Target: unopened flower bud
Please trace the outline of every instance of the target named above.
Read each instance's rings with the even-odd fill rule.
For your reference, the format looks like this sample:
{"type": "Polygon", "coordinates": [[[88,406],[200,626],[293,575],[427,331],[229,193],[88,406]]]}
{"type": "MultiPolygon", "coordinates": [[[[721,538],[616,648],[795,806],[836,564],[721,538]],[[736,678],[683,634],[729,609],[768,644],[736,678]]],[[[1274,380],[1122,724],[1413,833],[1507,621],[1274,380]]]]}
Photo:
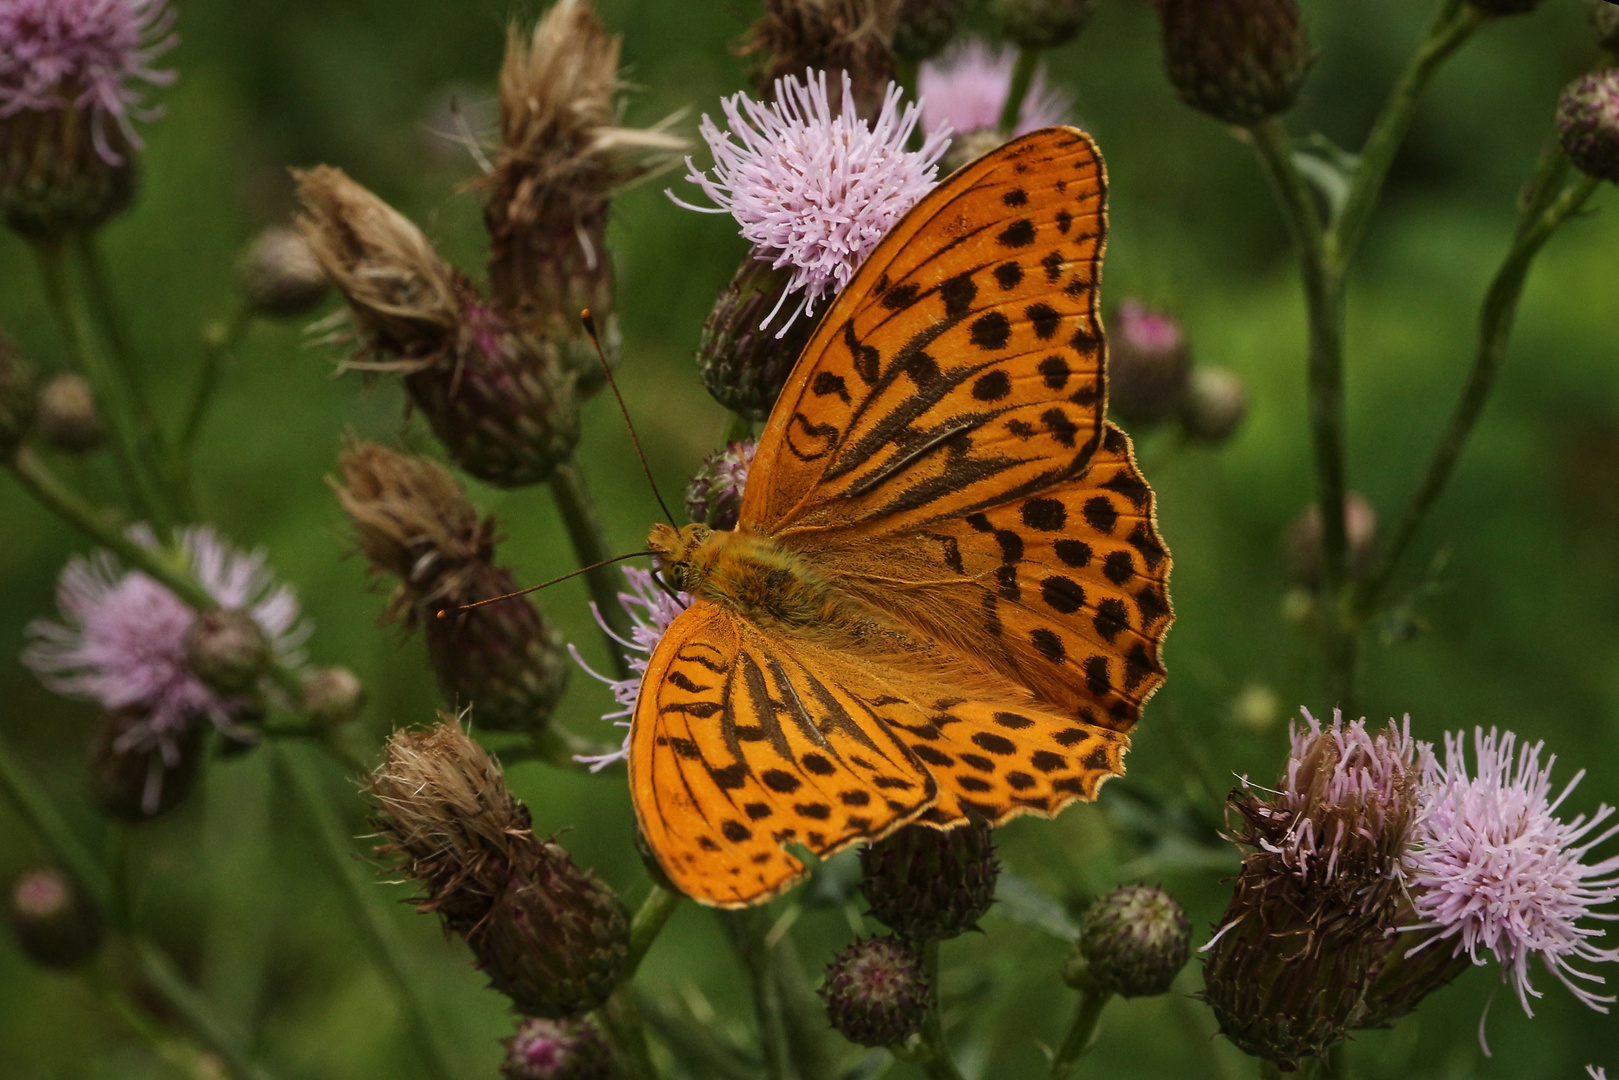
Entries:
{"type": "MultiPolygon", "coordinates": [[[[1318,505],[1311,504],[1289,528],[1286,544],[1286,564],[1289,581],[1313,589],[1320,585],[1321,562],[1322,524],[1318,505]]],[[[1349,547],[1347,564],[1351,577],[1361,579],[1369,572],[1376,555],[1376,513],[1371,504],[1359,493],[1349,492],[1344,499],[1345,526],[1349,547]]]]}
{"type": "Polygon", "coordinates": [[[1191,373],[1190,351],[1180,326],[1171,316],[1148,308],[1133,299],[1120,303],[1110,342],[1109,375],[1109,404],[1113,412],[1128,425],[1148,425],[1174,415],[1182,406],[1191,373]]]}
{"type": "Polygon", "coordinates": [[[1296,0],[1161,0],[1159,8],[1168,77],[1183,102],[1228,123],[1251,127],[1293,106],[1312,60],[1312,52],[1296,0]]]}
{"type": "Polygon", "coordinates": [[[590,871],[577,868],[559,845],[533,836],[528,811],[510,794],[498,764],[451,719],[424,731],[396,731],[387,744],[385,760],[370,780],[381,813],[374,824],[386,842],[377,852],[397,856],[400,870],[424,886],[419,911],[439,913],[447,929],[464,936],[494,988],[507,995],[521,1014],[556,1019],[578,1016],[602,1004],[621,979],[628,963],[629,919],[618,897],[590,871]]]}
{"type": "Polygon", "coordinates": [[[934,56],[950,41],[969,0],[901,0],[892,42],[893,52],[898,60],[914,63],[934,56]]]}
{"type": "Polygon", "coordinates": [[[735,529],[749,470],[755,454],[756,442],[750,439],[733,443],[708,455],[690,482],[686,492],[686,505],[691,522],[704,524],[715,530],[726,531],[735,529]]]}
{"type": "Polygon", "coordinates": [[[1568,85],[1560,99],[1556,117],[1556,125],[1562,149],[1576,168],[1593,178],[1619,184],[1619,68],[1608,68],[1581,76],[1568,85]]]}
{"type": "Polygon", "coordinates": [[[852,1042],[872,1048],[900,1044],[920,1029],[933,1002],[933,988],[925,972],[921,955],[915,948],[891,936],[860,939],[837,955],[828,966],[820,992],[832,1027],[852,1042]]]}
{"type": "Polygon", "coordinates": [[[36,377],[34,368],[7,339],[0,337],[0,460],[9,459],[32,429],[36,411],[36,377]]]}
{"type": "Polygon", "coordinates": [[[372,572],[392,574],[400,579],[386,616],[410,626],[423,626],[431,662],[446,702],[455,707],[472,706],[474,723],[489,729],[531,731],[545,726],[564,689],[570,669],[560,635],[527,597],[515,597],[463,610],[465,605],[515,592],[518,586],[511,572],[494,564],[495,522],[481,518],[453,477],[434,462],[394,452],[376,444],[355,442],[339,458],[345,486],[334,485],[343,508],[355,523],[361,550],[370,561],[372,572]]]}
{"type": "Polygon", "coordinates": [[[105,429],[96,407],[92,387],[80,374],[64,373],[51,378],[41,387],[38,397],[38,429],[42,438],[57,449],[70,453],[86,453],[101,445],[105,436],[105,429]]]}
{"type": "Polygon", "coordinates": [[[997,149],[1008,140],[998,128],[990,127],[971,131],[961,135],[953,135],[948,149],[940,161],[941,171],[947,174],[955,171],[997,149]]]}
{"type": "Polygon", "coordinates": [[[31,869],[18,878],[11,889],[8,916],[14,936],[21,950],[36,963],[49,968],[70,969],[80,966],[97,952],[103,937],[102,921],[89,898],[69,875],[56,867],[47,866],[31,869]]]}
{"type": "Polygon", "coordinates": [[[526,1019],[520,1022],[514,1035],[503,1042],[507,1054],[501,1065],[501,1073],[505,1080],[616,1080],[620,1073],[600,1029],[589,1019],[568,1020],[526,1019]]]}
{"type": "Polygon", "coordinates": [[[355,672],[343,667],[324,667],[315,669],[305,678],[302,688],[301,707],[308,719],[318,728],[329,730],[340,727],[352,721],[359,713],[365,702],[365,687],[355,672]]]}
{"type": "Polygon", "coordinates": [[[757,58],[753,81],[762,99],[771,100],[777,80],[789,76],[802,78],[807,69],[828,73],[834,86],[841,79],[840,72],[848,72],[859,116],[873,120],[882,106],[884,92],[895,74],[895,57],[892,44],[899,16],[899,4],[889,0],[763,0],[764,14],[753,24],[737,51],[757,58]]]}
{"type": "Polygon", "coordinates": [[[256,314],[272,317],[296,317],[310,312],[324,300],[329,290],[328,279],[308,242],[298,230],[285,226],[271,226],[261,231],[248,247],[240,263],[241,283],[246,304],[256,314]]]}
{"type": "Polygon", "coordinates": [[[272,644],[256,619],[245,611],[221,608],[200,613],[185,633],[184,640],[187,668],[204,683],[221,693],[238,694],[253,688],[267,670],[272,659],[272,644]]]}
{"type": "Polygon", "coordinates": [[[1607,0],[1585,0],[1587,16],[1600,44],[1611,51],[1619,51],[1619,6],[1607,0]]]}
{"type": "Polygon", "coordinates": [[[720,294],[703,327],[697,355],[698,373],[705,387],[720,405],[753,421],[766,419],[819,320],[807,317],[796,318],[783,336],[777,337],[780,319],[769,318],[782,304],[793,277],[791,268],[773,268],[769,262],[749,256],[720,294]]]}
{"type": "Polygon", "coordinates": [[[973,928],[993,904],[998,868],[990,827],[971,821],[946,831],[918,825],[907,826],[861,851],[862,891],[874,915],[904,940],[918,942],[952,938],[973,928]]]}
{"type": "Polygon", "coordinates": [[[1247,393],[1240,377],[1227,368],[1198,365],[1192,370],[1181,406],[1180,417],[1183,429],[1188,436],[1216,446],[1232,437],[1241,425],[1247,410],[1247,393]]]}
{"type": "Polygon", "coordinates": [[[995,0],[994,10],[1008,39],[1023,49],[1050,49],[1066,44],[1078,35],[1090,17],[1095,0],[995,0]]]}
{"type": "Polygon", "coordinates": [[[1512,15],[1527,14],[1539,6],[1544,0],[1469,0],[1470,5],[1490,15],[1512,15]]]}
{"type": "Polygon", "coordinates": [[[140,823],[173,810],[185,800],[195,786],[204,758],[206,739],[210,726],[205,718],[197,717],[169,740],[154,744],[140,739],[146,717],[133,708],[103,713],[93,729],[88,753],[90,795],[100,811],[113,819],[140,823]]]}
{"type": "Polygon", "coordinates": [[[1190,955],[1190,921],[1181,906],[1167,893],[1153,886],[1122,886],[1093,903],[1082,917],[1079,937],[1063,973],[1070,986],[1127,997],[1153,996],[1166,993],[1190,955]]]}

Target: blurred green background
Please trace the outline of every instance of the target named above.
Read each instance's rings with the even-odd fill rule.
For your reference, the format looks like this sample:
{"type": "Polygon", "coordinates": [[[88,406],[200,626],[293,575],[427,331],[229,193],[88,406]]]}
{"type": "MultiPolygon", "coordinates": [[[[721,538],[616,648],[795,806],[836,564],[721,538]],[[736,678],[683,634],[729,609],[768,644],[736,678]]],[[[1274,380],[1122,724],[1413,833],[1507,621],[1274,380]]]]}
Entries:
{"type": "MultiPolygon", "coordinates": [[[[1102,0],[1090,29],[1047,61],[1109,161],[1113,215],[1103,300],[1134,296],[1182,318],[1200,361],[1234,367],[1252,394],[1246,427],[1222,450],[1183,449],[1151,432],[1138,440],[1175,563],[1168,683],[1143,716],[1126,782],[1053,822],[1021,821],[1001,832],[1005,864],[1055,897],[1078,900],[1136,878],[1166,885],[1189,907],[1201,944],[1229,893],[1217,880],[1236,865],[1194,845],[1236,774],[1269,782],[1285,754],[1285,715],[1301,704],[1325,714],[1310,642],[1283,617],[1282,534],[1310,497],[1300,293],[1284,234],[1251,155],[1219,125],[1179,105],[1162,77],[1152,11],[1134,0],[1102,0]],[[1243,691],[1280,703],[1268,726],[1233,711],[1243,691]]],[[[1619,229],[1608,188],[1550,244],[1532,273],[1505,375],[1454,480],[1398,584],[1409,592],[1435,555],[1449,553],[1439,586],[1419,605],[1423,634],[1367,650],[1361,700],[1372,719],[1411,713],[1417,735],[1495,724],[1550,743],[1563,779],[1590,770],[1567,811],[1619,800],[1619,229]]],[[[509,0],[179,0],[178,86],[159,95],[169,115],[148,126],[143,196],[103,237],[147,382],[163,416],[175,418],[197,368],[201,328],[232,310],[234,256],[253,231],[292,212],[287,167],[335,163],[409,214],[464,268],[481,267],[483,243],[472,161],[443,137],[449,101],[488,106],[507,21],[541,9],[509,0]]],[[[1489,27],[1441,75],[1419,113],[1351,289],[1349,387],[1351,484],[1390,518],[1410,492],[1467,369],[1479,296],[1511,233],[1514,197],[1548,131],[1558,90],[1596,55],[1577,0],[1549,0],[1537,13],[1489,27]]],[[[426,1074],[266,753],[214,761],[198,794],[182,810],[129,833],[140,917],[283,1078],[415,1078],[426,1074]]],[[[263,545],[316,624],[313,660],[353,666],[371,689],[363,741],[374,750],[390,727],[429,722],[439,704],[420,641],[375,626],[381,608],[325,483],[344,431],[428,450],[432,440],[403,418],[400,388],[332,377],[335,356],[295,326],[257,324],[229,371],[200,455],[203,516],[242,546],[263,545]]],[[[673,494],[722,433],[724,417],[695,381],[691,357],[706,310],[744,251],[725,220],[679,211],[661,193],[673,173],[617,198],[611,231],[626,348],[620,378],[664,492],[673,494]]],[[[1492,969],[1467,974],[1390,1032],[1363,1033],[1347,1051],[1358,1077],[1581,1077],[1587,1062],[1619,1068],[1619,1021],[1582,1008],[1544,972],[1536,1017],[1525,1018],[1492,969]],[[1490,1059],[1478,1047],[1479,1016],[1492,999],[1490,1059]]],[[[27,620],[54,613],[54,576],[84,540],[0,478],[0,729],[87,840],[105,834],[82,797],[82,756],[93,710],[51,695],[16,661],[27,620]]],[[[951,1040],[974,1077],[1033,1077],[1064,1029],[1074,996],[1057,982],[1061,945],[996,913],[943,950],[951,1040]]],[[[746,82],[730,47],[756,13],[749,1],[598,0],[630,67],[629,123],[647,124],[684,109],[683,130],[746,82]]],[[[0,947],[0,1078],[166,1076],[78,979],[39,972],[7,944],[0,947]]],[[[1428,0],[1303,0],[1319,57],[1289,126],[1355,146],[1430,13],[1428,0]]],[[[1085,1076],[1246,1078],[1254,1065],[1211,1035],[1193,962],[1172,996],[1112,1005],[1085,1076]]],[[[536,820],[636,904],[646,890],[621,773],[597,779],[521,763],[509,775],[536,820]]],[[[393,909],[464,1077],[492,1076],[511,1019],[436,920],[393,909]]],[[[740,972],[707,912],[682,909],[642,968],[644,983],[689,997],[694,986],[739,1030],[751,1026],[740,972]]],[[[617,551],[637,548],[656,513],[611,400],[593,400],[579,455],[617,551]]],[[[530,582],[572,569],[547,491],[473,489],[507,535],[500,557],[530,582]]],[[[0,327],[47,369],[67,364],[24,245],[0,235],[0,327]]],[[[853,934],[843,909],[809,909],[794,930],[814,971],[853,934]]],[[[544,607],[590,659],[603,658],[580,584],[546,593],[544,607]]],[[[0,880],[43,854],[7,804],[0,803],[0,880]]],[[[592,732],[608,694],[579,672],[561,718],[592,732]]],[[[368,832],[355,781],[312,757],[356,837],[368,832]]],[[[110,497],[115,478],[104,461],[63,469],[88,491],[110,497]]]]}

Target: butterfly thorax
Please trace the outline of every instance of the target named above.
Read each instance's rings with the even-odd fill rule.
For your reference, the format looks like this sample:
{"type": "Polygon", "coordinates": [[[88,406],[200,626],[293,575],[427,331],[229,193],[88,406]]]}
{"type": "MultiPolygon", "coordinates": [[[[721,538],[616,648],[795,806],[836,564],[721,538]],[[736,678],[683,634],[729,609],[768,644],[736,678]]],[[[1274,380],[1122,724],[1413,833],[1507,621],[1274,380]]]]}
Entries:
{"type": "Polygon", "coordinates": [[[829,582],[804,560],[767,537],[743,531],[717,531],[696,523],[678,530],[661,523],[653,527],[648,539],[649,548],[659,556],[673,584],[697,599],[704,599],[726,606],[759,623],[813,633],[819,637],[850,637],[863,641],[876,633],[891,633],[895,628],[882,625],[864,605],[833,588],[829,582]]]}

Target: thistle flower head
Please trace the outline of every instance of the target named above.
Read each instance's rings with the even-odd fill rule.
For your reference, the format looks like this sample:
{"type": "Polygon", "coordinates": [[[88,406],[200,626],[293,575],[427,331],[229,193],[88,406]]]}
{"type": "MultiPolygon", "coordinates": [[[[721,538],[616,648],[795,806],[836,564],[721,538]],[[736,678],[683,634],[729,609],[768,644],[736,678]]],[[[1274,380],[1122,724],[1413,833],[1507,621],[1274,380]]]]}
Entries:
{"type": "Polygon", "coordinates": [[[851,1041],[864,1046],[889,1046],[902,1043],[922,1026],[933,998],[933,987],[917,949],[893,936],[858,939],[829,962],[820,992],[832,1027],[851,1041]]]}
{"type": "Polygon", "coordinates": [[[732,443],[708,455],[688,485],[686,496],[686,506],[692,521],[704,524],[715,530],[733,530],[737,524],[743,493],[756,449],[756,440],[748,439],[732,443]]]}
{"type": "Polygon", "coordinates": [[[612,1080],[619,1075],[607,1043],[599,1028],[590,1019],[568,1020],[527,1019],[520,1022],[514,1035],[504,1042],[507,1053],[500,1069],[505,1080],[612,1080]]]}
{"type": "Polygon", "coordinates": [[[594,772],[627,758],[629,751],[629,729],[638,698],[641,682],[653,650],[670,624],[691,602],[692,598],[683,592],[672,598],[659,588],[652,572],[633,567],[624,567],[629,591],[618,593],[618,600],[632,621],[631,639],[627,641],[614,635],[593,603],[592,610],[599,625],[626,649],[625,655],[633,675],[624,679],[615,679],[599,674],[587,665],[576,647],[570,644],[568,648],[576,663],[594,678],[608,685],[619,708],[603,715],[603,719],[627,730],[620,750],[597,756],[581,756],[576,759],[590,765],[594,772]]]}
{"type": "Polygon", "coordinates": [[[1529,998],[1543,996],[1531,985],[1530,962],[1535,957],[1585,1004],[1604,1013],[1614,997],[1595,994],[1589,985],[1605,981],[1574,964],[1619,961],[1619,950],[1596,945],[1604,931],[1583,922],[1615,916],[1594,911],[1619,899],[1619,855],[1589,864],[1583,860],[1592,849],[1619,832],[1617,825],[1592,836],[1615,811],[1604,804],[1589,818],[1582,814],[1564,822],[1555,813],[1585,774],[1582,770],[1556,795],[1550,779],[1555,755],[1542,762],[1543,743],[1519,746],[1515,733],[1474,730],[1472,771],[1468,768],[1464,733],[1446,735],[1444,762],[1431,761],[1426,768],[1422,814],[1416,824],[1410,878],[1418,929],[1435,933],[1424,946],[1467,954],[1478,964],[1488,952],[1500,962],[1526,1013],[1532,1015],[1529,998]]]}
{"type": "Polygon", "coordinates": [[[1185,911],[1170,894],[1156,887],[1126,884],[1094,902],[1082,916],[1080,934],[1064,972],[1065,981],[1077,988],[1087,988],[1128,997],[1151,996],[1167,993],[1190,954],[1191,926],[1185,911]]]}
{"type": "MultiPolygon", "coordinates": [[[[35,620],[26,628],[34,642],[24,651],[22,660],[55,692],[96,703],[110,712],[140,715],[119,733],[112,747],[118,754],[156,752],[175,765],[184,733],[203,717],[228,732],[256,708],[248,697],[220,692],[206,685],[187,664],[186,637],[198,614],[165,587],[139,570],[126,570],[109,551],[70,559],[59,580],[57,597],[62,621],[35,620]]],[[[206,526],[182,531],[180,545],[189,568],[221,606],[248,614],[270,642],[272,654],[281,665],[298,667],[303,659],[300,647],[310,631],[291,586],[277,582],[266,566],[264,551],[239,552],[206,526]]],[[[153,534],[143,529],[131,533],[138,542],[155,548],[153,534]]]]}
{"type": "Polygon", "coordinates": [[[777,331],[783,335],[800,314],[813,316],[817,302],[842,290],[883,236],[936,183],[937,162],[949,143],[944,129],[930,132],[918,152],[905,149],[920,114],[914,102],[900,108],[901,90],[891,83],[874,124],[857,117],[849,77],[844,73],[841,106],[833,110],[824,72],[808,72],[803,83],[791,75],[777,81],[775,102],[766,106],[740,93],[721,103],[730,130],[722,130],[705,114],[700,129],[714,156],[712,176],[687,160],[687,177],[716,205],[702,208],[674,200],[689,209],[733,215],[757,258],[794,271],[787,292],[765,321],[770,323],[795,292],[802,295],[777,331]]]}
{"type": "MultiPolygon", "coordinates": [[[[965,134],[998,127],[1010,91],[1017,52],[1010,46],[993,48],[979,38],[970,38],[950,46],[936,59],[921,63],[917,81],[924,132],[947,130],[965,134]]],[[[1049,86],[1043,64],[1036,70],[1020,108],[1014,135],[1065,122],[1070,100],[1066,92],[1049,86]]]]}
{"type": "Polygon", "coordinates": [[[176,45],[179,38],[171,32],[175,16],[165,0],[0,0],[0,120],[22,112],[43,112],[75,109],[89,114],[95,150],[107,164],[120,164],[122,156],[107,132],[109,123],[117,129],[122,141],[135,148],[142,145],[132,121],[154,119],[158,112],[146,106],[143,84],[162,86],[174,82],[175,72],[154,68],[156,60],[176,45]]]}
{"type": "Polygon", "coordinates": [[[1115,323],[1109,367],[1109,406],[1125,423],[1145,425],[1161,421],[1175,414],[1184,404],[1192,371],[1191,351],[1179,323],[1169,314],[1149,308],[1135,299],[1125,299],[1119,306],[1115,323]]]}

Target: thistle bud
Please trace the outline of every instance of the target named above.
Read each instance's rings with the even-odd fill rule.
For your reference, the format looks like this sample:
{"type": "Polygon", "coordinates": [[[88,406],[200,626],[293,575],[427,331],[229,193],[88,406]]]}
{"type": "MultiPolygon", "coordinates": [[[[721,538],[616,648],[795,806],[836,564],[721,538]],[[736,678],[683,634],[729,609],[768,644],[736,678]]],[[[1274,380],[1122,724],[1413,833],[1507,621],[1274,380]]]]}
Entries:
{"type": "Polygon", "coordinates": [[[750,439],[732,443],[708,455],[688,485],[686,493],[686,505],[691,522],[704,524],[715,530],[726,531],[735,530],[748,474],[755,454],[756,442],[750,439]]]}
{"type": "Polygon", "coordinates": [[[105,436],[105,429],[96,407],[92,388],[89,382],[78,374],[66,373],[51,377],[39,391],[37,409],[39,433],[44,440],[59,450],[75,454],[86,453],[100,446],[105,436]]]}
{"type": "Polygon", "coordinates": [[[900,0],[898,13],[892,41],[892,49],[896,59],[903,62],[915,63],[933,56],[943,49],[955,33],[958,24],[967,7],[968,0],[900,0]]]}
{"type": "Polygon", "coordinates": [[[304,679],[301,695],[301,710],[318,729],[331,730],[347,724],[357,716],[365,703],[365,688],[355,672],[343,667],[316,668],[304,679]]]}
{"type": "Polygon", "coordinates": [[[89,115],[75,108],[59,108],[40,111],[25,110],[0,117],[0,214],[11,228],[33,240],[53,241],[75,232],[94,230],[130,205],[136,186],[136,167],[131,149],[117,129],[104,133],[114,160],[108,161],[96,148],[89,115]]]}
{"type": "MultiPolygon", "coordinates": [[[[1289,528],[1286,544],[1285,560],[1289,581],[1313,589],[1320,585],[1322,526],[1319,506],[1311,504],[1289,528]]],[[[1369,572],[1376,555],[1376,513],[1370,503],[1358,493],[1350,492],[1345,496],[1344,505],[1345,526],[1349,547],[1347,565],[1352,579],[1362,579],[1369,572]]]]}
{"type": "Polygon", "coordinates": [[[105,712],[94,726],[88,751],[90,795],[101,813],[117,820],[139,823],[166,813],[181,804],[192,792],[201,770],[209,724],[199,716],[169,738],[156,742],[142,738],[146,717],[135,708],[105,712]]]}
{"type": "Polygon", "coordinates": [[[440,258],[424,235],[403,216],[335,168],[323,167],[296,174],[306,213],[297,223],[328,276],[346,296],[352,318],[363,338],[362,357],[352,366],[403,372],[408,392],[452,457],[470,473],[490,483],[508,487],[542,482],[572,452],[580,430],[572,377],[565,371],[555,343],[528,331],[480,298],[470,283],[440,258]]]}
{"type": "Polygon", "coordinates": [[[1063,973],[1070,986],[1126,997],[1154,996],[1166,993],[1190,955],[1190,921],[1181,906],[1167,893],[1158,888],[1136,885],[1120,887],[1092,904],[1082,917],[1079,937],[1063,973]]]}
{"type": "Polygon", "coordinates": [[[599,1028],[589,1019],[569,1020],[527,1019],[520,1022],[515,1034],[503,1042],[507,1054],[501,1066],[501,1075],[508,1080],[615,1080],[620,1075],[608,1046],[599,1028]]]}
{"type": "Polygon", "coordinates": [[[904,940],[915,942],[949,939],[973,928],[992,905],[999,868],[989,826],[971,821],[947,831],[917,825],[907,826],[861,851],[862,891],[874,915],[904,940]]]}
{"type": "Polygon", "coordinates": [[[619,127],[619,40],[609,34],[586,0],[561,0],[542,17],[530,36],[511,28],[499,80],[500,142],[492,172],[479,183],[490,193],[484,216],[491,239],[489,277],[493,300],[522,330],[549,340],[558,351],[560,364],[577,379],[579,392],[588,395],[603,387],[606,379],[593,346],[579,324],[580,309],[592,310],[607,358],[616,358],[618,346],[613,267],[605,241],[611,193],[675,160],[685,147],[684,140],[662,130],[619,127]]]}
{"type": "Polygon", "coordinates": [[[0,336],[0,460],[8,460],[32,429],[36,411],[35,369],[8,340],[0,336]]]}
{"type": "Polygon", "coordinates": [[[1510,15],[1527,14],[1539,6],[1544,0],[1468,0],[1472,6],[1487,14],[1494,15],[1510,15]]]}
{"type": "Polygon", "coordinates": [[[1046,49],[1060,47],[1077,37],[1090,17],[1095,0],[995,0],[994,10],[1008,39],[1023,49],[1046,49]]]}
{"type": "Polygon", "coordinates": [[[781,305],[793,278],[789,268],[775,269],[769,262],[749,257],[743,262],[729,284],[721,292],[704,325],[697,354],[698,373],[706,389],[723,407],[756,422],[768,417],[800,354],[819,321],[812,318],[797,318],[779,338],[775,319],[766,327],[766,321],[781,305]]]}
{"type": "Polygon", "coordinates": [[[1247,1053],[1286,1065],[1323,1054],[1348,1031],[1367,1024],[1367,989],[1393,951],[1403,951],[1412,943],[1390,938],[1406,896],[1402,864],[1416,816],[1419,781],[1428,750],[1410,737],[1409,724],[1372,735],[1361,720],[1346,725],[1338,715],[1326,729],[1306,713],[1307,726],[1292,731],[1292,753],[1276,791],[1261,796],[1247,786],[1232,793],[1228,805],[1241,823],[1233,838],[1246,852],[1233,897],[1209,946],[1205,969],[1206,998],[1224,1034],[1247,1053]]]}
{"type": "Polygon", "coordinates": [[[1601,45],[1611,51],[1619,51],[1619,6],[1607,0],[1585,0],[1588,19],[1601,45]]]}
{"type": "Polygon", "coordinates": [[[1582,172],[1597,179],[1619,184],[1619,68],[1608,68],[1581,76],[1568,85],[1561,95],[1556,116],[1556,125],[1562,149],[1574,166],[1582,172]]]}
{"type": "Polygon", "coordinates": [[[460,606],[514,592],[517,586],[511,572],[493,564],[495,525],[493,518],[482,519],[450,474],[437,464],[364,442],[349,445],[338,460],[346,484],[333,485],[344,510],[355,523],[360,547],[375,574],[391,574],[400,578],[385,617],[409,627],[423,625],[431,662],[445,700],[457,707],[471,705],[476,724],[498,730],[535,731],[545,726],[565,687],[569,671],[560,635],[526,597],[516,597],[462,611],[460,606]]]}
{"type": "Polygon", "coordinates": [[[918,950],[894,937],[861,938],[837,955],[828,966],[820,992],[832,1027],[849,1040],[863,1046],[879,1047],[900,1044],[920,1029],[932,1004],[934,992],[918,950]]]}
{"type": "Polygon", "coordinates": [[[56,867],[46,866],[29,870],[17,879],[11,890],[8,915],[13,934],[20,948],[30,959],[44,967],[67,970],[78,967],[95,955],[103,938],[103,923],[93,904],[69,875],[56,867]]]}
{"type": "Polygon", "coordinates": [[[858,115],[871,122],[881,109],[884,93],[897,72],[892,44],[901,12],[896,0],[763,0],[764,15],[753,24],[737,50],[741,55],[756,57],[753,81],[761,99],[771,101],[777,80],[790,76],[803,77],[806,69],[826,72],[833,86],[838,84],[844,71],[849,75],[858,115]]]}
{"type": "Polygon", "coordinates": [[[1251,127],[1292,107],[1312,61],[1312,52],[1296,0],[1161,0],[1159,8],[1168,77],[1184,103],[1228,123],[1251,127]]]}
{"type": "Polygon", "coordinates": [[[200,613],[187,630],[183,640],[188,668],[199,679],[213,689],[226,694],[238,694],[252,689],[268,669],[272,658],[271,642],[258,621],[244,611],[220,608],[200,613]]]}
{"type": "Polygon", "coordinates": [[[507,788],[499,765],[450,718],[426,731],[396,731],[387,743],[384,762],[371,777],[371,790],[381,812],[374,824],[385,842],[377,853],[396,856],[399,870],[423,885],[418,911],[438,913],[447,929],[464,937],[494,988],[507,995],[521,1014],[556,1019],[578,1016],[602,1004],[621,979],[628,963],[629,919],[619,899],[592,872],[576,868],[560,845],[534,837],[528,812],[507,788]]]}
{"type": "Polygon", "coordinates": [[[1234,435],[1241,425],[1247,411],[1247,394],[1240,376],[1225,368],[1200,365],[1193,368],[1181,406],[1180,417],[1183,429],[1188,436],[1216,446],[1234,435]]]}
{"type": "Polygon", "coordinates": [[[329,282],[309,243],[298,230],[285,226],[273,226],[263,229],[246,249],[239,266],[244,299],[250,310],[260,315],[280,318],[304,315],[318,306],[329,292],[329,282]]]}
{"type": "Polygon", "coordinates": [[[1150,425],[1175,414],[1182,406],[1191,373],[1190,350],[1179,325],[1172,317],[1148,308],[1134,300],[1124,300],[1119,307],[1110,344],[1109,373],[1109,404],[1113,412],[1128,425],[1150,425]]]}

